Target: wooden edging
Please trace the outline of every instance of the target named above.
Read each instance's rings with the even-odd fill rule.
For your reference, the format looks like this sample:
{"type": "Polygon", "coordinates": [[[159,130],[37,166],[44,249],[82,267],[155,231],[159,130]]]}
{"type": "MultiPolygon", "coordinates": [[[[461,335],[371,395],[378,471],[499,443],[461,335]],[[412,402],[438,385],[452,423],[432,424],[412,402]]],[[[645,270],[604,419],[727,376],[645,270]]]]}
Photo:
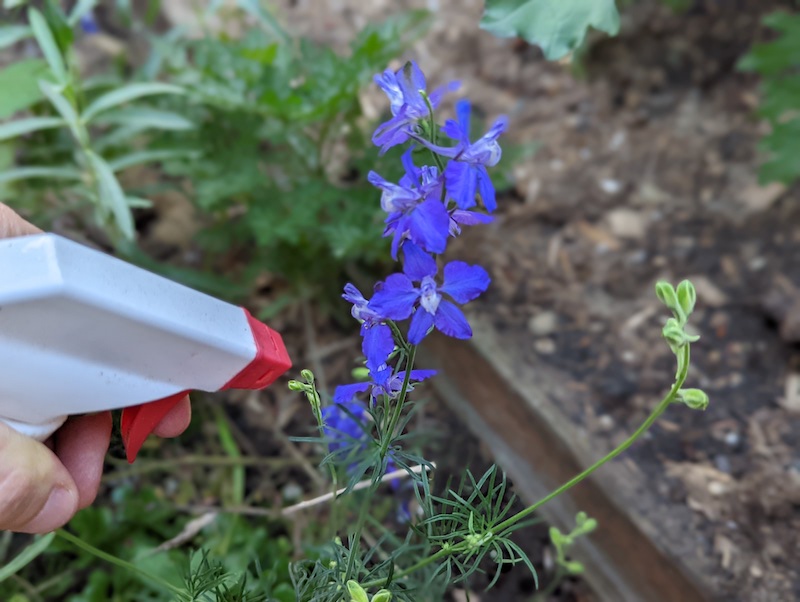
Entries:
{"type": "MultiPolygon", "coordinates": [[[[455,341],[442,336],[430,336],[421,352],[419,365],[439,370],[439,375],[432,381],[438,392],[466,425],[489,446],[497,462],[513,480],[516,492],[527,504],[536,501],[585,468],[601,454],[591,450],[585,435],[577,433],[548,398],[550,390],[563,388],[563,381],[543,367],[521,366],[515,360],[514,353],[494,342],[491,328],[479,322],[472,322],[477,337],[471,342],[455,341]],[[527,377],[514,378],[521,371],[527,371],[527,377]]],[[[675,557],[674,550],[666,551],[659,538],[669,523],[656,524],[629,501],[636,492],[637,484],[624,463],[614,462],[603,467],[593,476],[542,508],[539,515],[566,531],[573,527],[575,514],[581,509],[598,520],[600,527],[589,537],[580,539],[573,549],[573,557],[585,564],[587,581],[603,602],[705,602],[712,599],[696,577],[700,566],[688,567],[692,559],[675,557]]]]}

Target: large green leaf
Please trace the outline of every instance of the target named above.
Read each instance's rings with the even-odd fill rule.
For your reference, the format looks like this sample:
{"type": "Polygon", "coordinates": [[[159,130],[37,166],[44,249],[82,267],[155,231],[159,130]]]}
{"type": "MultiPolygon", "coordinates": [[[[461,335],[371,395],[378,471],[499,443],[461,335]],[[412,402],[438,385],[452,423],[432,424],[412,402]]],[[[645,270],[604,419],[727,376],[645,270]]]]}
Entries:
{"type": "Polygon", "coordinates": [[[498,37],[521,37],[533,44],[540,46],[546,57],[551,60],[562,58],[581,44],[590,26],[615,36],[619,29],[619,15],[614,0],[486,0],[485,10],[480,26],[498,37]]]}
{"type": "Polygon", "coordinates": [[[38,84],[38,80],[44,78],[50,73],[46,63],[40,59],[30,59],[13,63],[0,71],[0,119],[5,119],[41,100],[43,96],[38,84]]]}

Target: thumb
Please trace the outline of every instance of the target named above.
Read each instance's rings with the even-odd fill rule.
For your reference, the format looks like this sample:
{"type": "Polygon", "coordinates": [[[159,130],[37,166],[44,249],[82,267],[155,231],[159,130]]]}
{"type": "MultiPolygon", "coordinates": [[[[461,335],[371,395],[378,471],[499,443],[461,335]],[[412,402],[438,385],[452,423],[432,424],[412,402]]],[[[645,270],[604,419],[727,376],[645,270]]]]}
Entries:
{"type": "Polygon", "coordinates": [[[40,233],[42,231],[20,217],[11,209],[6,205],[0,202],[0,238],[7,238],[40,233]]]}
{"type": "Polygon", "coordinates": [[[79,499],[77,487],[69,472],[46,446],[17,432],[0,421],[0,529],[30,533],[46,533],[64,525],[77,512],[79,499]]]}

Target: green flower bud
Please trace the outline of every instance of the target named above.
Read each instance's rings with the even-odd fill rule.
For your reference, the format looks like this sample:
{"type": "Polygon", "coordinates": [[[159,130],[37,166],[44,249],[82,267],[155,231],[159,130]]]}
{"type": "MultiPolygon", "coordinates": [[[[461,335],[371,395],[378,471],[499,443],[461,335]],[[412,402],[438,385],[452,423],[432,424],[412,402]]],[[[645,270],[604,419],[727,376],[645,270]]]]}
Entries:
{"type": "Polygon", "coordinates": [[[659,281],[655,286],[656,295],[665,306],[671,310],[675,310],[679,305],[677,296],[673,286],[669,282],[663,281],[659,281]]]}
{"type": "Polygon", "coordinates": [[[352,370],[352,375],[353,379],[360,382],[364,382],[370,380],[371,375],[368,368],[364,367],[359,367],[352,370]]]}
{"type": "Polygon", "coordinates": [[[677,292],[677,297],[681,308],[687,317],[691,314],[695,306],[696,300],[696,291],[692,283],[688,280],[684,280],[678,285],[677,292]]]}
{"type": "Polygon", "coordinates": [[[301,376],[307,383],[312,384],[314,383],[314,375],[312,371],[308,369],[305,369],[300,372],[301,376]]]}
{"type": "Polygon", "coordinates": [[[699,389],[681,389],[678,393],[678,400],[692,409],[705,411],[709,404],[709,397],[705,392],[699,389]]]}
{"type": "Polygon", "coordinates": [[[676,318],[669,318],[662,329],[662,334],[663,336],[674,350],[683,347],[686,343],[686,333],[676,318]]]}
{"type": "Polygon", "coordinates": [[[575,575],[581,575],[585,570],[583,564],[577,561],[568,561],[564,563],[564,567],[570,574],[575,575]]]}
{"type": "Polygon", "coordinates": [[[392,598],[392,595],[390,591],[383,589],[377,592],[372,598],[372,602],[390,602],[392,598]]]}
{"type": "Polygon", "coordinates": [[[596,529],[598,525],[597,520],[593,518],[589,518],[580,526],[580,530],[582,534],[586,534],[590,533],[596,529]]]}
{"type": "Polygon", "coordinates": [[[351,598],[351,602],[369,602],[368,596],[365,590],[361,586],[360,584],[353,580],[349,580],[346,585],[351,598]]]}
{"type": "Polygon", "coordinates": [[[288,384],[288,388],[292,391],[301,392],[306,391],[309,386],[304,383],[300,382],[296,380],[290,380],[288,384]]]}
{"type": "Polygon", "coordinates": [[[555,546],[559,546],[563,542],[564,538],[563,534],[560,531],[557,527],[551,526],[549,530],[549,536],[551,541],[555,546]]]}

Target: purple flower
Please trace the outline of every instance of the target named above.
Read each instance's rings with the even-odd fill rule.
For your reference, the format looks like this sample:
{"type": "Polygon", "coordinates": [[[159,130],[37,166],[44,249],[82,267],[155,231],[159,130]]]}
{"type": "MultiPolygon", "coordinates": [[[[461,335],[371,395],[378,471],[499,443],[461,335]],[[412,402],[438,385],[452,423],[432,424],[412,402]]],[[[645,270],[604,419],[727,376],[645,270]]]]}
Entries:
{"type": "Polygon", "coordinates": [[[432,326],[453,338],[466,339],[472,337],[472,331],[462,311],[453,303],[444,299],[443,293],[462,305],[474,299],[487,289],[491,279],[481,266],[472,266],[460,261],[449,262],[444,268],[444,283],[439,287],[434,278],[438,270],[434,259],[413,243],[406,243],[403,248],[405,258],[404,273],[392,274],[378,287],[368,307],[391,320],[404,320],[413,314],[408,335],[409,343],[420,344],[432,326]],[[418,287],[414,286],[415,281],[419,283],[418,287]]]}
{"type": "Polygon", "coordinates": [[[81,29],[84,34],[91,35],[99,33],[100,31],[99,27],[96,21],[92,12],[91,11],[86,14],[80,18],[79,23],[81,29]]]}
{"type": "Polygon", "coordinates": [[[352,316],[361,322],[362,352],[366,358],[366,366],[372,372],[376,372],[386,366],[386,362],[394,347],[394,340],[390,328],[384,322],[384,318],[368,307],[368,301],[354,285],[348,283],[344,289],[343,298],[354,305],[351,309],[352,316]]]}
{"type": "Polygon", "coordinates": [[[409,239],[427,251],[434,253],[444,253],[450,228],[450,217],[442,200],[442,178],[435,167],[426,166],[419,168],[414,166],[410,148],[401,158],[406,172],[397,185],[389,182],[372,170],[368,175],[368,181],[382,190],[381,208],[389,214],[385,221],[384,236],[393,235],[391,251],[395,260],[401,243],[405,239],[409,239]]]}
{"type": "MultiPolygon", "coordinates": [[[[429,109],[424,97],[426,86],[425,76],[414,61],[409,61],[397,73],[387,69],[384,73],[375,75],[373,80],[387,95],[390,101],[393,118],[378,126],[372,138],[373,143],[381,148],[381,155],[392,147],[406,142],[416,126],[417,120],[428,117],[429,109]]],[[[431,93],[428,97],[431,107],[436,108],[446,92],[454,90],[459,86],[458,82],[451,82],[450,84],[431,93]]]]}
{"type": "Polygon", "coordinates": [[[323,429],[329,441],[329,448],[331,452],[335,452],[354,440],[364,439],[367,433],[367,426],[368,422],[366,409],[362,403],[351,398],[342,403],[338,402],[322,409],[323,429]],[[349,413],[343,410],[347,408],[349,413]]]}
{"type": "Polygon", "coordinates": [[[468,209],[476,205],[475,196],[479,192],[484,205],[489,212],[496,210],[496,199],[495,190],[486,168],[496,165],[501,158],[502,152],[497,140],[507,127],[507,119],[504,115],[497,119],[485,135],[473,143],[469,140],[469,128],[471,108],[470,102],[466,99],[456,102],[457,121],[448,120],[440,131],[457,142],[455,147],[440,147],[420,138],[414,137],[434,152],[452,159],[445,169],[444,174],[447,190],[460,209],[468,209]]]}
{"type": "MultiPolygon", "coordinates": [[[[392,368],[388,366],[376,372],[370,371],[373,381],[337,386],[333,398],[336,403],[343,403],[353,399],[357,394],[370,391],[370,403],[375,403],[377,399],[385,395],[392,399],[399,397],[407,371],[400,371],[394,374],[392,368]]],[[[412,370],[410,376],[407,392],[414,390],[414,384],[430,378],[437,373],[433,370],[412,370]]]]}

